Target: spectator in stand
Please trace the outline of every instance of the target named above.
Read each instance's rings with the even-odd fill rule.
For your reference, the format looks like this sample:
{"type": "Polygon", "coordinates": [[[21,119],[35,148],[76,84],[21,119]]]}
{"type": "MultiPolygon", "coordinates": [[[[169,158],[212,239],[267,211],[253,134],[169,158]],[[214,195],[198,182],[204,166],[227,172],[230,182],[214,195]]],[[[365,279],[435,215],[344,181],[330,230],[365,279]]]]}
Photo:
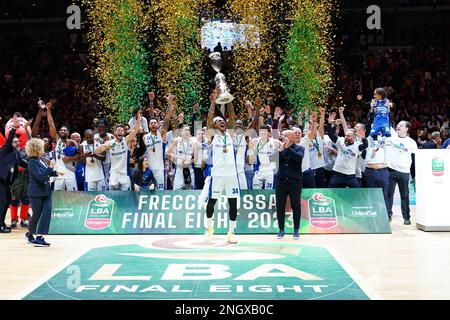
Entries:
{"type": "Polygon", "coordinates": [[[422,147],[422,149],[440,149],[442,141],[439,131],[435,131],[431,133],[431,139],[425,143],[422,147]]]}
{"type": "Polygon", "coordinates": [[[429,140],[428,137],[428,133],[426,128],[422,129],[424,130],[418,130],[417,135],[417,143],[419,148],[423,148],[423,145],[429,140]]]}
{"type": "Polygon", "coordinates": [[[429,132],[438,131],[439,131],[441,126],[439,121],[437,120],[435,115],[432,115],[430,121],[427,122],[427,125],[429,132]]]}

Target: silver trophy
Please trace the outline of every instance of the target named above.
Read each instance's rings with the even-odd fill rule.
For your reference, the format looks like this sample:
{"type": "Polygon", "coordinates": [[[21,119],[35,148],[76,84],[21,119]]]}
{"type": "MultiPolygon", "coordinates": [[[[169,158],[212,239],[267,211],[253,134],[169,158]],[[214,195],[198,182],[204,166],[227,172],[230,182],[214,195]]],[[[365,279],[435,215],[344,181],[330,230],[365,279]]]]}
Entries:
{"type": "Polygon", "coordinates": [[[220,93],[215,102],[217,104],[226,104],[231,102],[235,99],[228,90],[226,83],[226,78],[224,74],[220,72],[222,67],[222,60],[220,52],[214,52],[209,55],[209,57],[211,60],[211,66],[217,73],[214,80],[216,84],[220,89],[220,93]]]}

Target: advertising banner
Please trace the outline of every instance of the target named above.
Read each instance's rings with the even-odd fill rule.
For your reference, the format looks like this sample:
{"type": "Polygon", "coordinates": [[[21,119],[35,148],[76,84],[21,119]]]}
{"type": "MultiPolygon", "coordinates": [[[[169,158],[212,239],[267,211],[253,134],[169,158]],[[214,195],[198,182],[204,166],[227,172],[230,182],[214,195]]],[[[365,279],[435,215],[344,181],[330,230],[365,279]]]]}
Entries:
{"type": "MultiPolygon", "coordinates": [[[[49,234],[204,234],[205,209],[198,201],[200,191],[181,191],[157,191],[137,192],[127,191],[89,192],[53,192],[53,210],[49,234]]],[[[381,189],[303,189],[302,194],[302,215],[300,233],[306,234],[319,233],[391,233],[381,189]]],[[[276,199],[274,190],[243,190],[238,201],[238,213],[236,234],[271,234],[279,231],[276,217],[276,199]]],[[[214,214],[214,226],[216,234],[226,234],[228,227],[228,200],[223,197],[217,201],[214,214]]],[[[286,232],[292,232],[292,214],[289,203],[287,207],[286,232]]]]}

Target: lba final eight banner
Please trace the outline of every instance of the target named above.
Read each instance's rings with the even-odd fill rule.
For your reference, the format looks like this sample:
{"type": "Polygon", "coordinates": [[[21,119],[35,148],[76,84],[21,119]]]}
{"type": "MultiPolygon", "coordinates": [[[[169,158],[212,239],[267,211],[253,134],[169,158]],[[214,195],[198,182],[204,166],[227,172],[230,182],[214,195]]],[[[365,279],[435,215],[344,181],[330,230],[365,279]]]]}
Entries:
{"type": "MultiPolygon", "coordinates": [[[[53,209],[50,230],[51,234],[204,234],[205,210],[198,202],[199,191],[181,191],[126,192],[122,191],[94,192],[53,192],[53,209]]],[[[302,215],[300,233],[304,234],[367,233],[391,233],[386,210],[381,189],[362,189],[303,189],[302,194],[302,215]]],[[[278,232],[276,213],[276,200],[274,190],[243,190],[238,203],[237,234],[270,234],[278,232]]],[[[223,196],[216,204],[214,216],[215,233],[226,234],[228,227],[228,201],[223,196]]],[[[291,210],[287,207],[286,231],[291,233],[293,225],[291,210]]]]}

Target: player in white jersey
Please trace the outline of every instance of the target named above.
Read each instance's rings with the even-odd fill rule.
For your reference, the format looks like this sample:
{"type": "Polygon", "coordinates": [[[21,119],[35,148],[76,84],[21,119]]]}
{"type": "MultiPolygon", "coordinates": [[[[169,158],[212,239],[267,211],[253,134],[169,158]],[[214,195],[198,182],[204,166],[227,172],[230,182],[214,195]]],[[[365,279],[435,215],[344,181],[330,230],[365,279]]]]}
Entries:
{"type": "MultiPolygon", "coordinates": [[[[364,172],[366,167],[365,158],[366,149],[359,153],[357,158],[355,175],[360,187],[364,187],[364,178],[363,180],[364,172]]],[[[346,132],[350,129],[346,121],[344,114],[345,107],[339,107],[339,113],[340,119],[336,120],[336,124],[339,120],[342,125],[344,132],[346,132]]],[[[354,128],[355,132],[359,127],[366,128],[366,126],[361,123],[357,123],[354,128]]],[[[361,145],[362,139],[358,136],[356,136],[356,143],[361,145]]],[[[365,130],[366,134],[366,139],[369,135],[370,129],[370,125],[367,125],[368,130],[365,130]]],[[[333,118],[334,120],[334,115],[333,118]]]]}
{"type": "Polygon", "coordinates": [[[183,126],[181,136],[174,139],[173,143],[169,148],[167,154],[172,160],[175,163],[176,167],[173,190],[178,190],[182,189],[187,190],[194,188],[194,176],[193,163],[196,162],[198,154],[198,145],[195,139],[191,137],[189,126],[183,126]]]}
{"type": "Polygon", "coordinates": [[[326,188],[327,186],[325,172],[325,162],[324,157],[326,150],[324,150],[324,144],[323,140],[325,135],[325,108],[321,107],[320,109],[320,118],[318,131],[315,137],[310,138],[310,145],[309,152],[311,169],[313,172],[315,183],[315,187],[320,188],[326,188]]]}
{"type": "Polygon", "coordinates": [[[407,135],[411,125],[408,121],[402,121],[398,123],[396,130],[391,131],[392,137],[388,138],[387,147],[387,159],[389,175],[388,205],[388,214],[390,218],[393,213],[392,208],[395,189],[398,183],[401,200],[401,209],[405,225],[410,225],[409,188],[409,181],[411,169],[414,167],[414,155],[417,150],[417,143],[407,135]]]}
{"type": "Polygon", "coordinates": [[[248,189],[246,176],[245,175],[245,167],[247,152],[248,147],[243,124],[242,120],[236,120],[236,129],[233,138],[235,144],[236,152],[236,161],[238,177],[239,182],[241,191],[248,189]]]}
{"type": "Polygon", "coordinates": [[[149,118],[149,133],[143,136],[144,143],[147,149],[146,154],[149,161],[149,168],[153,173],[157,183],[157,189],[162,190],[166,189],[165,176],[165,150],[167,143],[167,134],[170,122],[169,120],[173,112],[173,102],[174,96],[170,94],[167,98],[168,104],[164,124],[161,128],[156,118],[149,118]]]}
{"type": "Polygon", "coordinates": [[[55,170],[64,174],[55,178],[54,187],[54,191],[77,191],[77,184],[75,174],[75,162],[79,160],[79,154],[72,156],[66,156],[63,151],[66,147],[66,143],[69,136],[69,130],[68,126],[62,125],[57,135],[57,133],[53,118],[51,113],[52,103],[47,103],[47,117],[51,139],[56,142],[55,151],[55,170]]]}
{"type": "Polygon", "coordinates": [[[368,145],[367,140],[365,137],[365,131],[363,127],[359,127],[357,131],[353,129],[348,129],[344,137],[338,137],[336,134],[336,129],[334,125],[329,125],[328,130],[328,135],[333,142],[336,143],[338,154],[333,169],[333,174],[330,180],[329,187],[332,188],[338,188],[345,187],[356,188],[360,187],[356,177],[357,158],[363,150],[367,149],[368,145]],[[362,143],[358,143],[356,139],[357,134],[362,139],[362,143]]]}
{"type": "Polygon", "coordinates": [[[229,209],[229,230],[227,236],[228,243],[234,244],[238,242],[234,238],[234,231],[236,226],[237,212],[237,199],[240,195],[239,182],[237,172],[235,147],[231,134],[227,132],[227,126],[230,130],[235,128],[235,115],[232,103],[227,104],[229,118],[227,124],[222,117],[214,117],[215,109],[215,100],[221,90],[217,87],[215,91],[210,97],[211,104],[208,116],[206,136],[210,142],[207,163],[211,168],[209,183],[205,183],[204,189],[208,187],[208,200],[206,210],[206,240],[209,241],[214,232],[212,219],[214,212],[214,207],[223,192],[228,199],[229,209]]]}
{"type": "Polygon", "coordinates": [[[194,142],[196,145],[194,149],[195,154],[194,169],[194,187],[197,191],[203,189],[205,179],[203,173],[204,162],[203,155],[207,150],[207,142],[204,135],[205,130],[201,129],[198,129],[194,138],[194,142]]]}
{"type": "Polygon", "coordinates": [[[316,188],[315,180],[312,168],[311,169],[310,155],[309,155],[312,148],[314,147],[311,141],[316,137],[318,132],[317,125],[317,113],[313,111],[310,118],[311,124],[308,134],[303,137],[303,133],[301,129],[297,127],[293,128],[293,132],[295,133],[296,137],[295,144],[304,148],[304,155],[302,163],[302,188],[316,188]]]}
{"type": "Polygon", "coordinates": [[[109,149],[111,156],[111,165],[109,181],[109,186],[110,190],[130,190],[131,186],[131,182],[128,173],[128,157],[129,145],[139,131],[140,127],[140,117],[139,115],[136,124],[128,136],[124,137],[124,126],[121,124],[115,126],[114,133],[114,139],[109,141],[97,148],[94,152],[100,154],[109,149]]]}
{"type": "Polygon", "coordinates": [[[254,164],[254,168],[255,174],[253,180],[253,189],[257,190],[264,189],[274,189],[274,176],[276,168],[276,164],[272,159],[274,155],[278,153],[281,142],[278,140],[271,138],[271,129],[269,125],[264,125],[259,129],[260,137],[251,140],[249,148],[251,150],[249,154],[249,160],[251,164],[254,164]]]}
{"type": "MultiPolygon", "coordinates": [[[[94,140],[96,140],[100,145],[105,143],[110,140],[114,139],[114,135],[108,132],[108,127],[107,123],[105,119],[100,119],[97,125],[98,133],[94,135],[94,140]]],[[[106,188],[108,188],[111,162],[111,156],[109,151],[105,151],[105,160],[102,162],[103,172],[104,170],[106,188]]]]}
{"type": "Polygon", "coordinates": [[[94,139],[94,134],[92,130],[89,129],[85,131],[84,136],[85,141],[81,143],[80,153],[81,161],[84,166],[85,180],[85,191],[105,191],[106,187],[106,183],[105,178],[102,162],[105,158],[105,154],[104,153],[100,155],[94,153],[94,150],[98,148],[101,144],[94,139]]]}
{"type": "Polygon", "coordinates": [[[370,136],[367,138],[369,147],[366,149],[365,166],[365,170],[363,175],[364,183],[364,187],[371,188],[381,188],[383,192],[386,207],[387,211],[389,207],[388,195],[389,187],[389,174],[387,166],[386,140],[380,138],[376,141],[370,136]]]}

